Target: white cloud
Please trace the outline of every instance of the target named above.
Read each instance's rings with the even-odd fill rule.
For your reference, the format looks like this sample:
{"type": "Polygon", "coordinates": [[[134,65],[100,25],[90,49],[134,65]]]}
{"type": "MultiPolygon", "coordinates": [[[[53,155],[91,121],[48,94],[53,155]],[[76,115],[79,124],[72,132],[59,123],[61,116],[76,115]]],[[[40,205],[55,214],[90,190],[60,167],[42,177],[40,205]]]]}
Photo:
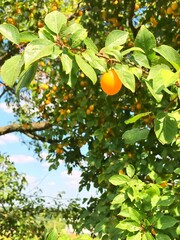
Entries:
{"type": "Polygon", "coordinates": [[[38,181],[37,180],[35,176],[27,175],[25,177],[29,185],[30,184],[34,184],[38,181]]]}
{"type": "Polygon", "coordinates": [[[8,105],[4,102],[3,102],[1,103],[0,104],[0,109],[5,112],[7,113],[11,113],[9,114],[13,113],[13,111],[11,107],[7,106],[8,105]]]}
{"type": "Polygon", "coordinates": [[[78,187],[79,186],[79,182],[81,179],[81,172],[77,170],[75,170],[70,174],[68,175],[66,171],[63,171],[61,174],[61,176],[65,182],[65,183],[74,187],[78,187]]]}
{"type": "Polygon", "coordinates": [[[5,144],[11,143],[14,142],[19,142],[20,140],[19,139],[15,134],[11,133],[9,134],[5,134],[7,135],[0,136],[0,145],[5,144]]]}
{"type": "Polygon", "coordinates": [[[25,163],[23,164],[29,163],[36,162],[36,159],[34,157],[27,155],[23,154],[25,155],[21,154],[16,154],[18,155],[12,155],[10,156],[10,160],[15,163],[25,163]]]}
{"type": "Polygon", "coordinates": [[[46,168],[50,168],[48,167],[52,164],[48,162],[44,162],[40,165],[42,165],[42,167],[46,168]]]}
{"type": "Polygon", "coordinates": [[[56,183],[52,181],[53,182],[49,182],[48,185],[51,186],[55,186],[56,184],[56,183]]]}

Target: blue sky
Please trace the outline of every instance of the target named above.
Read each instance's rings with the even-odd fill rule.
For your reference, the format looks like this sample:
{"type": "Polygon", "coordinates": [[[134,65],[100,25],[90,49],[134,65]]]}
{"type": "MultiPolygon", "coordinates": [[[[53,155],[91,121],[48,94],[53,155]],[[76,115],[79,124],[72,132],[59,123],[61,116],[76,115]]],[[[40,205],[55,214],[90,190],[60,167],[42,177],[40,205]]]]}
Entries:
{"type": "MultiPolygon", "coordinates": [[[[16,133],[9,133],[0,137],[0,152],[10,156],[11,161],[13,161],[19,173],[23,173],[26,174],[26,178],[28,181],[28,185],[26,191],[30,196],[37,187],[42,190],[42,195],[47,197],[48,201],[52,199],[51,197],[56,197],[59,192],[65,191],[62,201],[66,204],[69,199],[78,197],[79,198],[88,197],[96,195],[96,191],[92,188],[90,192],[84,191],[78,193],[78,184],[81,178],[81,173],[79,169],[75,169],[71,175],[67,175],[67,172],[65,167],[63,161],[62,162],[57,170],[48,171],[48,162],[41,162],[37,160],[35,155],[33,151],[28,150],[27,146],[21,142],[21,135],[16,133]]],[[[4,126],[9,124],[13,121],[15,121],[11,109],[8,108],[3,100],[4,99],[0,99],[0,126],[4,126]]],[[[44,151],[44,157],[46,154],[44,151]]]]}

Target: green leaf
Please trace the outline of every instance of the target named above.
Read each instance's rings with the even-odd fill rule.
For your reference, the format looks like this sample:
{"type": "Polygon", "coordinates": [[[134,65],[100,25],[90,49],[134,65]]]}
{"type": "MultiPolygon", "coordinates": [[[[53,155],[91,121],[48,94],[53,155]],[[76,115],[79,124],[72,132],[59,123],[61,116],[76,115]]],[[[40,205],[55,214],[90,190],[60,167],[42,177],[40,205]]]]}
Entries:
{"type": "Polygon", "coordinates": [[[166,65],[162,64],[157,64],[159,65],[154,66],[150,69],[149,76],[148,74],[147,80],[152,80],[153,85],[152,85],[154,93],[159,93],[163,90],[167,90],[165,89],[170,86],[175,84],[175,83],[178,79],[178,71],[177,73],[173,73],[170,68],[166,65]]]}
{"type": "Polygon", "coordinates": [[[129,177],[132,178],[133,177],[135,173],[135,169],[133,165],[129,164],[128,164],[126,168],[126,172],[129,177]]]}
{"type": "Polygon", "coordinates": [[[72,68],[72,59],[68,56],[67,52],[66,54],[62,53],[64,54],[61,54],[61,60],[63,68],[63,70],[67,73],[65,74],[69,74],[71,72],[72,68]]]}
{"type": "Polygon", "coordinates": [[[30,42],[38,38],[38,36],[30,32],[26,31],[22,32],[20,32],[20,42],[23,43],[30,42]]]}
{"type": "Polygon", "coordinates": [[[129,177],[125,175],[116,175],[112,176],[109,180],[110,183],[116,186],[125,184],[128,180],[129,182],[129,177]]]}
{"type": "Polygon", "coordinates": [[[141,79],[142,75],[142,69],[139,67],[130,67],[130,70],[133,74],[134,75],[139,79],[141,79]]]}
{"type": "Polygon", "coordinates": [[[104,129],[102,128],[100,128],[96,130],[93,135],[101,142],[104,137],[104,129]]]}
{"type": "Polygon", "coordinates": [[[146,113],[141,113],[134,116],[125,121],[125,124],[129,124],[134,123],[141,118],[146,116],[152,113],[150,112],[144,112],[146,113]]]}
{"type": "Polygon", "coordinates": [[[161,112],[156,116],[154,123],[154,129],[156,136],[161,143],[164,144],[171,144],[174,139],[177,133],[178,128],[177,127],[177,122],[175,118],[170,115],[172,114],[161,112]]]}
{"type": "Polygon", "coordinates": [[[45,23],[49,29],[53,32],[57,34],[59,34],[61,29],[63,25],[67,23],[67,19],[65,15],[58,11],[54,11],[50,12],[50,13],[46,15],[45,19],[45,23]]]}
{"type": "Polygon", "coordinates": [[[88,49],[82,53],[83,56],[85,60],[89,62],[89,63],[93,68],[97,69],[101,72],[106,72],[107,68],[107,63],[105,59],[101,59],[96,56],[94,51],[93,51],[89,49],[88,49]]]}
{"type": "Polygon", "coordinates": [[[147,56],[141,52],[134,52],[133,55],[134,58],[137,63],[141,66],[146,68],[150,68],[149,62],[147,56]]]}
{"type": "Polygon", "coordinates": [[[46,27],[41,27],[43,28],[40,28],[38,32],[39,38],[44,39],[50,40],[50,41],[54,42],[55,40],[55,38],[50,30],[46,27]]]}
{"type": "Polygon", "coordinates": [[[126,199],[127,198],[124,193],[121,193],[119,194],[113,199],[112,204],[120,204],[121,205],[126,199]]]}
{"type": "Polygon", "coordinates": [[[58,232],[56,228],[52,228],[54,229],[49,230],[49,232],[46,237],[46,240],[58,240],[58,232]]]}
{"type": "Polygon", "coordinates": [[[129,215],[131,219],[132,220],[138,223],[139,224],[141,224],[141,222],[143,218],[143,217],[142,213],[141,213],[134,209],[130,207],[128,208],[129,210],[129,215]]]}
{"type": "Polygon", "coordinates": [[[64,50],[61,50],[58,46],[54,45],[53,47],[51,56],[48,58],[55,59],[61,55],[63,51],[64,50]]]}
{"type": "Polygon", "coordinates": [[[20,35],[18,30],[14,25],[5,23],[3,24],[1,24],[0,27],[0,33],[6,38],[10,41],[18,45],[20,41],[20,35]]]}
{"type": "Polygon", "coordinates": [[[94,43],[92,39],[87,37],[84,41],[84,43],[86,46],[86,48],[91,50],[95,53],[98,53],[98,49],[96,45],[94,43]]]}
{"type": "Polygon", "coordinates": [[[54,43],[46,39],[36,39],[38,40],[33,40],[33,41],[29,43],[25,49],[24,55],[25,65],[26,68],[31,64],[41,58],[47,56],[51,55],[53,53],[53,49],[54,43]]]}
{"type": "Polygon", "coordinates": [[[161,102],[162,98],[163,98],[163,94],[161,93],[156,93],[156,92],[153,88],[153,81],[151,80],[145,80],[146,86],[147,84],[148,89],[152,95],[156,100],[157,102],[161,102]]]}
{"type": "Polygon", "coordinates": [[[64,36],[68,36],[73,34],[80,29],[84,28],[82,27],[83,26],[75,22],[74,22],[70,23],[70,25],[64,30],[63,35],[64,36]]]}
{"type": "Polygon", "coordinates": [[[16,87],[16,93],[19,94],[20,90],[25,87],[28,87],[30,83],[34,78],[37,70],[38,65],[37,62],[35,62],[32,64],[20,74],[17,86],[16,87]]]}
{"type": "Polygon", "coordinates": [[[176,199],[172,196],[161,196],[157,204],[157,205],[164,206],[170,206],[175,200],[176,199]]]}
{"type": "Polygon", "coordinates": [[[116,64],[114,68],[115,71],[119,77],[122,82],[124,86],[133,92],[135,92],[135,78],[129,67],[126,65],[124,65],[116,64]]]}
{"type": "Polygon", "coordinates": [[[122,139],[124,139],[126,143],[126,144],[130,144],[132,145],[141,140],[146,139],[147,139],[149,132],[149,130],[147,129],[142,129],[134,128],[130,130],[128,130],[122,135],[122,139]]]}
{"type": "Polygon", "coordinates": [[[154,48],[154,52],[155,51],[165,58],[168,62],[172,64],[173,67],[177,70],[179,70],[180,68],[180,57],[177,51],[171,47],[166,45],[161,45],[161,46],[154,48]]]}
{"type": "Polygon", "coordinates": [[[180,167],[179,167],[174,170],[175,173],[180,175],[180,167]]]}
{"type": "Polygon", "coordinates": [[[157,220],[156,224],[155,222],[155,227],[158,229],[164,230],[165,229],[173,227],[175,224],[179,222],[178,220],[171,216],[165,215],[163,216],[157,220]]]}
{"type": "Polygon", "coordinates": [[[106,39],[105,44],[106,48],[108,46],[110,47],[122,45],[125,43],[128,37],[128,32],[119,30],[113,30],[113,31],[109,33],[106,39]]]}
{"type": "Polygon", "coordinates": [[[126,55],[131,52],[134,51],[140,52],[144,53],[144,50],[138,47],[132,47],[130,48],[125,50],[121,52],[122,56],[126,55]]]}
{"type": "Polygon", "coordinates": [[[81,43],[82,41],[86,39],[87,35],[87,30],[83,28],[78,29],[77,31],[72,34],[71,33],[70,40],[70,44],[72,48],[78,47],[81,43]]]}
{"type": "Polygon", "coordinates": [[[5,61],[5,62],[1,68],[1,77],[4,82],[10,87],[14,87],[13,86],[17,79],[19,75],[23,64],[22,57],[21,55],[16,55],[5,61]]]}
{"type": "Polygon", "coordinates": [[[127,236],[126,240],[141,240],[141,232],[139,232],[136,234],[131,236],[127,236]]]}
{"type": "Polygon", "coordinates": [[[135,46],[138,47],[139,47],[144,50],[146,56],[151,59],[151,55],[153,54],[153,48],[157,47],[156,46],[156,41],[154,35],[144,26],[142,26],[137,35],[135,41],[135,46]]]}
{"type": "Polygon", "coordinates": [[[150,232],[145,232],[142,236],[142,240],[154,240],[154,238],[150,232]]]}
{"type": "Polygon", "coordinates": [[[156,238],[156,240],[171,240],[171,239],[168,235],[161,233],[157,233],[156,238]]]}
{"type": "Polygon", "coordinates": [[[134,221],[124,220],[123,220],[115,227],[117,228],[121,228],[119,229],[125,230],[131,232],[133,232],[140,231],[140,227],[138,223],[134,221]]]}
{"type": "Polygon", "coordinates": [[[97,76],[93,68],[83,59],[79,55],[75,55],[75,58],[78,65],[81,70],[93,83],[94,85],[97,81],[97,76]]]}
{"type": "Polygon", "coordinates": [[[176,229],[176,234],[179,235],[180,235],[180,224],[176,229]]]}
{"type": "Polygon", "coordinates": [[[117,60],[121,62],[122,60],[122,56],[120,51],[119,48],[117,50],[116,47],[109,46],[111,47],[108,46],[106,47],[102,49],[101,48],[101,52],[103,52],[103,54],[112,56],[117,60]]]}

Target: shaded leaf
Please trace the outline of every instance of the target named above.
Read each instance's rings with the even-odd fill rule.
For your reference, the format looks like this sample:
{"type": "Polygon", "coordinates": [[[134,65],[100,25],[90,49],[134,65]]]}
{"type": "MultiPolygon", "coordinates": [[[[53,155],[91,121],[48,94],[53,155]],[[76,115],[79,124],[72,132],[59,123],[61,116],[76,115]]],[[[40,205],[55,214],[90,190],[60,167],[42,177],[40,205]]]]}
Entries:
{"type": "Polygon", "coordinates": [[[139,141],[142,140],[147,139],[149,132],[149,130],[147,129],[142,129],[134,128],[130,130],[128,130],[122,135],[122,139],[124,139],[127,145],[128,144],[134,144],[139,141]]]}
{"type": "Polygon", "coordinates": [[[20,90],[25,87],[28,87],[31,82],[34,78],[37,70],[38,65],[36,61],[35,63],[32,64],[20,74],[18,81],[18,83],[16,87],[16,93],[19,94],[20,90]]]}
{"type": "Polygon", "coordinates": [[[157,233],[156,238],[156,240],[171,240],[171,239],[168,235],[161,233],[157,233]]]}
{"type": "Polygon", "coordinates": [[[173,227],[177,222],[179,222],[178,220],[171,216],[165,215],[163,216],[157,220],[156,224],[155,222],[155,227],[159,229],[163,229],[161,230],[173,227]]]}
{"type": "Polygon", "coordinates": [[[144,50],[146,56],[151,59],[151,55],[153,54],[153,48],[157,47],[156,46],[156,41],[154,35],[144,26],[142,26],[139,31],[136,37],[135,42],[135,46],[140,48],[144,50]]]}
{"type": "Polygon", "coordinates": [[[172,196],[161,196],[157,204],[161,206],[170,206],[175,200],[176,199],[172,196]]]}
{"type": "Polygon", "coordinates": [[[164,144],[171,144],[174,139],[177,133],[178,128],[177,127],[177,122],[175,118],[170,115],[172,114],[161,112],[156,116],[154,123],[154,128],[156,136],[161,143],[164,144]]]}

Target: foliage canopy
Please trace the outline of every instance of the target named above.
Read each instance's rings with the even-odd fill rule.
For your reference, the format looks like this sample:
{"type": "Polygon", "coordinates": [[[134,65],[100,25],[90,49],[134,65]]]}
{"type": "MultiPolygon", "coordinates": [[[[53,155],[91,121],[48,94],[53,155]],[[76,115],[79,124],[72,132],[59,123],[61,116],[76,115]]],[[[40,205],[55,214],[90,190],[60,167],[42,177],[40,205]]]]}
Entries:
{"type": "Polygon", "coordinates": [[[11,10],[20,12],[13,21],[6,17],[6,23],[0,24],[0,32],[3,36],[2,45],[2,51],[5,55],[2,59],[1,75],[3,87],[1,96],[5,97],[8,104],[13,105],[14,111],[17,116],[17,123],[13,124],[6,128],[0,128],[0,135],[15,131],[19,131],[32,139],[35,150],[38,155],[45,148],[48,152],[47,161],[51,163],[50,170],[58,168],[60,159],[64,160],[69,173],[77,166],[83,171],[79,189],[90,189],[91,183],[99,192],[101,197],[87,199],[87,207],[81,210],[81,221],[73,225],[79,230],[84,227],[99,234],[103,240],[108,239],[114,240],[119,239],[178,239],[180,234],[179,221],[180,210],[179,193],[179,151],[180,144],[179,137],[180,115],[179,105],[180,91],[180,57],[178,52],[179,40],[179,2],[163,1],[120,1],[85,1],[79,3],[77,8],[72,15],[64,14],[62,9],[66,9],[66,2],[62,3],[57,1],[39,6],[36,1],[24,4],[17,3],[16,7],[11,10]],[[113,68],[123,83],[123,87],[119,93],[113,96],[108,96],[101,90],[99,78],[108,68],[113,68]],[[28,17],[21,11],[27,9],[28,17]],[[39,10],[34,11],[37,5],[39,10]],[[18,20],[20,15],[23,21],[18,20]]]}

